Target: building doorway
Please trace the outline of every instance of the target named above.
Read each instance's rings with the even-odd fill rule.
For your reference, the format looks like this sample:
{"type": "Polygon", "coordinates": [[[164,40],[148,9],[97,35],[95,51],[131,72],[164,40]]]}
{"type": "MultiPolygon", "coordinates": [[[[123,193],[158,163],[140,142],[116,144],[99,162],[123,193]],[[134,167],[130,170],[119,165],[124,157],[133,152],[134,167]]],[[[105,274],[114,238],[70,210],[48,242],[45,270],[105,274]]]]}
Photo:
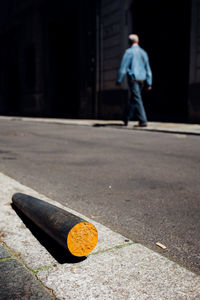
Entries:
{"type": "Polygon", "coordinates": [[[148,116],[150,120],[173,121],[186,121],[187,117],[187,104],[188,88],[189,66],[189,36],[190,0],[165,1],[155,0],[133,0],[131,7],[131,12],[133,20],[133,32],[140,36],[140,45],[148,52],[153,73],[153,88],[152,92],[144,96],[144,101],[148,116]]]}
{"type": "Polygon", "coordinates": [[[20,111],[19,80],[19,69],[18,58],[19,56],[17,43],[15,39],[16,34],[14,31],[13,33],[9,35],[9,39],[4,43],[7,45],[5,56],[4,58],[6,63],[3,68],[3,74],[5,81],[6,94],[5,92],[6,99],[6,112],[10,115],[19,115],[20,111]],[[13,42],[9,42],[9,40],[11,41],[13,42]]]}
{"type": "Polygon", "coordinates": [[[79,109],[79,78],[79,67],[78,38],[77,40],[78,32],[78,23],[77,16],[73,14],[66,16],[65,21],[60,23],[56,23],[49,24],[48,28],[49,38],[49,65],[50,63],[49,86],[48,88],[49,92],[49,96],[51,103],[51,114],[55,117],[61,117],[74,118],[78,117],[79,109]]]}

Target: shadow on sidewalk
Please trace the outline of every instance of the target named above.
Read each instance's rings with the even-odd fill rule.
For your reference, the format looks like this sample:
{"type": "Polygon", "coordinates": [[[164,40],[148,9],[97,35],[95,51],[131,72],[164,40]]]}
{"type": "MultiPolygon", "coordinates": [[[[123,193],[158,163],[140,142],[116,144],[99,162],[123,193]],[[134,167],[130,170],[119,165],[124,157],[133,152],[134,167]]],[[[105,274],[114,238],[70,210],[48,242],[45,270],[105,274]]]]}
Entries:
{"type": "Polygon", "coordinates": [[[48,252],[52,255],[57,262],[61,264],[70,263],[78,263],[85,260],[88,257],[76,257],[72,255],[71,254],[68,250],[62,247],[52,238],[42,230],[33,222],[25,215],[13,204],[11,204],[11,205],[13,209],[21,219],[25,225],[31,232],[40,243],[41,245],[45,247],[48,252]]]}
{"type": "Polygon", "coordinates": [[[92,126],[95,127],[124,127],[123,122],[122,124],[116,123],[96,123],[92,126]]]}

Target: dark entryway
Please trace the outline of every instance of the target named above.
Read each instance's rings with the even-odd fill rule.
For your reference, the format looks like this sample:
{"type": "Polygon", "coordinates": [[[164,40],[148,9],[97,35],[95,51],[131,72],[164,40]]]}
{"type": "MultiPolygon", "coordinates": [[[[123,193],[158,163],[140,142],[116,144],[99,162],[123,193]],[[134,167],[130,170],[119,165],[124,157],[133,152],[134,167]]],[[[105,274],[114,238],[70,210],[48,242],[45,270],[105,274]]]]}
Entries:
{"type": "Polygon", "coordinates": [[[6,60],[6,66],[4,66],[4,75],[3,73],[4,78],[6,78],[5,82],[6,88],[6,93],[4,94],[6,102],[7,102],[6,107],[6,114],[13,115],[17,115],[20,113],[20,109],[19,88],[19,75],[18,54],[18,47],[16,42],[14,38],[14,34],[10,35],[10,40],[13,41],[7,48],[5,60],[6,60]]]}
{"type": "Polygon", "coordinates": [[[48,28],[49,46],[49,66],[50,74],[48,74],[49,80],[49,85],[48,89],[50,93],[49,94],[48,100],[51,101],[51,115],[55,117],[64,117],[73,118],[78,117],[79,107],[79,67],[78,38],[78,20],[77,15],[71,14],[66,16],[65,21],[58,24],[49,24],[48,28]]]}
{"type": "Polygon", "coordinates": [[[153,73],[153,88],[152,92],[144,96],[144,101],[148,116],[150,120],[186,121],[187,117],[188,76],[189,62],[189,32],[190,0],[163,1],[157,0],[134,0],[131,7],[133,19],[133,32],[140,36],[140,45],[148,52],[153,73]]]}

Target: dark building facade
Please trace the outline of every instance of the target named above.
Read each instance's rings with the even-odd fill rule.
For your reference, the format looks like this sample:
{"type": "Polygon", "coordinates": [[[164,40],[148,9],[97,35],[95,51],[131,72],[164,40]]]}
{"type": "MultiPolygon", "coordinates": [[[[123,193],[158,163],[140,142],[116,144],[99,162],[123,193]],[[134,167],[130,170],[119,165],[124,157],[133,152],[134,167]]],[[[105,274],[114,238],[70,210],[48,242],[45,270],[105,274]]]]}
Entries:
{"type": "Polygon", "coordinates": [[[73,118],[89,116],[92,117],[94,113],[93,101],[95,90],[95,85],[96,25],[96,2],[91,0],[69,2],[62,0],[55,1],[35,0],[9,0],[1,3],[0,11],[1,15],[0,36],[1,45],[0,56],[1,74],[0,81],[0,113],[4,114],[59,117],[73,118]]]}
{"type": "Polygon", "coordinates": [[[8,0],[0,3],[0,114],[7,115],[17,115],[70,118],[88,118],[121,119],[128,96],[127,84],[125,80],[120,91],[114,87],[121,58],[128,45],[127,35],[133,32],[139,34],[141,46],[145,48],[149,54],[154,80],[153,91],[143,96],[149,120],[200,122],[200,0],[178,0],[174,1],[144,0],[82,0],[72,1],[60,0],[56,1],[48,0],[8,0]]]}

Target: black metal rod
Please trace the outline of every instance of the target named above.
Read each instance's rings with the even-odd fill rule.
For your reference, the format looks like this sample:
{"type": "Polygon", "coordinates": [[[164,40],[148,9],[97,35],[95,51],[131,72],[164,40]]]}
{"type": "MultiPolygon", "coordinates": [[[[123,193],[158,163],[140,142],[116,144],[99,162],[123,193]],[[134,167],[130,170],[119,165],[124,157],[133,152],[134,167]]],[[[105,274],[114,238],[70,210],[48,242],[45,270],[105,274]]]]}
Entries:
{"type": "Polygon", "coordinates": [[[81,257],[87,255],[93,250],[96,245],[98,237],[97,231],[95,227],[90,223],[81,218],[62,209],[46,202],[31,196],[25,194],[19,193],[13,194],[12,200],[13,204],[20,210],[39,227],[50,236],[55,240],[63,247],[69,251],[72,255],[81,257]]]}

